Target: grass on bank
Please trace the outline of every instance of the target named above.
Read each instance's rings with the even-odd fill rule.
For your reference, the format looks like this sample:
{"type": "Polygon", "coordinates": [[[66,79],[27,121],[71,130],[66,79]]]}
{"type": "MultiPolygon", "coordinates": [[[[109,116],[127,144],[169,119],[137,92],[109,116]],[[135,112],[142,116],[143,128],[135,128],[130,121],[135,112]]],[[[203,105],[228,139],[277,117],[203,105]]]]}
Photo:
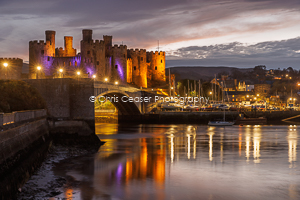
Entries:
{"type": "Polygon", "coordinates": [[[46,105],[44,100],[36,89],[31,86],[25,82],[21,81],[13,80],[0,80],[0,112],[2,112],[7,113],[16,111],[29,110],[42,109],[46,108],[46,105]]]}

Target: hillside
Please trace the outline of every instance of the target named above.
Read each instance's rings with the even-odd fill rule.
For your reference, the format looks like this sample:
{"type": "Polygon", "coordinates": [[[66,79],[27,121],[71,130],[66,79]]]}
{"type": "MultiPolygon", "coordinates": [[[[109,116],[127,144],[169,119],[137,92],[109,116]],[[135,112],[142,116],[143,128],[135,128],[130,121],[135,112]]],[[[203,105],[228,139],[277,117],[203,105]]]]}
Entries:
{"type": "MultiPolygon", "coordinates": [[[[171,74],[175,74],[177,80],[184,79],[188,79],[199,80],[197,79],[209,80],[213,78],[216,75],[223,72],[226,74],[230,75],[233,69],[234,70],[238,70],[243,73],[246,73],[253,70],[253,68],[245,68],[225,67],[222,66],[218,67],[201,67],[203,66],[195,67],[187,67],[181,66],[183,67],[171,67],[171,74]]],[[[169,72],[169,68],[166,68],[166,74],[167,76],[169,72]]]]}

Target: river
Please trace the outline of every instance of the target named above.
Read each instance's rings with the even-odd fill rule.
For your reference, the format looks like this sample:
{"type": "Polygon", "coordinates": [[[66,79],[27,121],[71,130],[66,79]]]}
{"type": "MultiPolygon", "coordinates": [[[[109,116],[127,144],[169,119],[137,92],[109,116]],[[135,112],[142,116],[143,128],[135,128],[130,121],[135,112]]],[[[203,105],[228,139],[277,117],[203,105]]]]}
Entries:
{"type": "Polygon", "coordinates": [[[297,145],[299,137],[299,132],[297,126],[248,126],[216,127],[185,125],[136,125],[96,124],[96,132],[100,139],[105,142],[96,154],[76,154],[76,148],[71,151],[77,155],[71,158],[56,153],[70,151],[70,148],[54,146],[56,154],[51,153],[41,167],[22,188],[19,199],[83,199],[87,200],[98,199],[126,200],[139,199],[159,200],[166,199],[176,200],[189,199],[225,200],[240,199],[246,200],[261,199],[300,199],[300,170],[298,162],[297,145]]]}

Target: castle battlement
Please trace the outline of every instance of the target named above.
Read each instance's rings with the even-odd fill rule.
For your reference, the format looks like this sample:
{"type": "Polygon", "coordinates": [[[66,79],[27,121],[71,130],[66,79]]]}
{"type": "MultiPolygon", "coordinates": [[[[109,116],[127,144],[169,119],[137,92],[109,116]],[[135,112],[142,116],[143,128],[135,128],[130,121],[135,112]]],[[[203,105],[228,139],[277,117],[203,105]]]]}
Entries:
{"type": "Polygon", "coordinates": [[[127,61],[132,62],[132,58],[127,58],[127,61]]]}
{"type": "Polygon", "coordinates": [[[101,44],[99,45],[104,45],[104,41],[102,40],[95,40],[94,44],[98,45],[101,44]]]}
{"type": "Polygon", "coordinates": [[[38,40],[40,41],[37,40],[33,40],[35,41],[31,41],[30,40],[29,45],[33,45],[36,46],[34,45],[52,46],[51,42],[50,41],[46,41],[46,42],[43,40],[38,40]]]}
{"type": "Polygon", "coordinates": [[[146,53],[146,49],[141,49],[135,48],[137,49],[129,49],[127,50],[131,53],[146,53]]]}
{"type": "Polygon", "coordinates": [[[8,60],[6,61],[22,61],[23,63],[23,60],[19,58],[0,58],[0,62],[8,60]]]}
{"type": "Polygon", "coordinates": [[[152,52],[147,52],[148,56],[149,54],[156,55],[160,55],[165,56],[165,52],[161,51],[160,52],[156,51],[155,52],[151,51],[152,52]]]}
{"type": "Polygon", "coordinates": [[[115,44],[112,48],[114,49],[118,48],[119,49],[127,49],[127,45],[121,45],[123,44],[119,45],[115,44]]]}

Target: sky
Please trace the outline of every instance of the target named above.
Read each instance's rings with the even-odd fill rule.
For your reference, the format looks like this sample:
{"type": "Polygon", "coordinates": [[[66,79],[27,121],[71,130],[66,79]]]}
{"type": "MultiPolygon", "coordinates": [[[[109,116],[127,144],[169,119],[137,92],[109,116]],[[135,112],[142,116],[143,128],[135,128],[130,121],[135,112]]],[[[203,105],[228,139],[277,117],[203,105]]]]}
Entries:
{"type": "Polygon", "coordinates": [[[225,1],[217,0],[153,0],[149,1],[133,0],[25,0],[0,0],[0,57],[18,57],[28,62],[29,51],[29,40],[45,40],[45,30],[56,30],[56,47],[63,47],[63,36],[74,36],[73,44],[76,49],[80,50],[81,29],[93,29],[93,39],[102,39],[102,35],[113,35],[113,44],[126,44],[128,48],[145,48],[149,51],[159,50],[166,51],[166,59],[167,67],[176,66],[210,66],[251,67],[258,65],[266,65],[269,69],[293,67],[300,70],[300,0],[229,0],[225,1]]]}

